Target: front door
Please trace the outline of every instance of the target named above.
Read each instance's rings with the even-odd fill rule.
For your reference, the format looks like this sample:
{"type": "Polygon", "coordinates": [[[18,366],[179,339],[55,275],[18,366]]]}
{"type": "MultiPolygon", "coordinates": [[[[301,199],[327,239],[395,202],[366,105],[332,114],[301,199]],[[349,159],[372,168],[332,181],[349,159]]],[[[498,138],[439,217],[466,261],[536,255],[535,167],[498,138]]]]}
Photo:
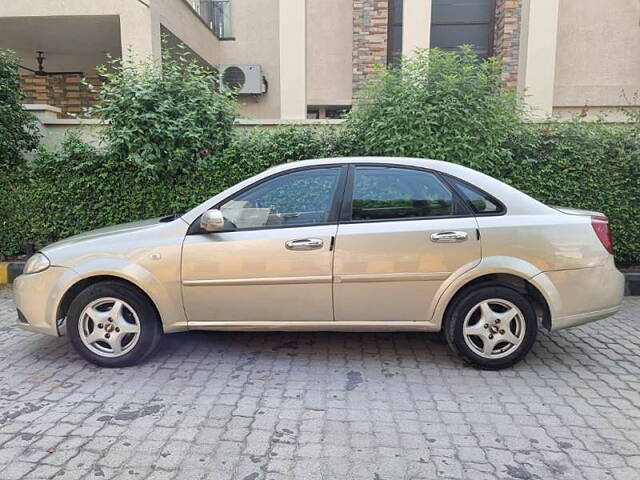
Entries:
{"type": "Polygon", "coordinates": [[[334,307],[336,321],[419,321],[428,322],[431,318],[433,299],[438,289],[449,276],[474,267],[482,259],[476,220],[436,173],[419,169],[381,166],[355,165],[352,169],[336,241],[334,263],[334,307]]]}
{"type": "Polygon", "coordinates": [[[346,173],[346,168],[337,166],[296,170],[272,177],[240,192],[218,206],[225,218],[225,228],[222,232],[187,235],[183,245],[182,270],[183,296],[188,322],[273,321],[333,321],[332,286],[333,243],[337,229],[337,207],[342,190],[339,186],[346,173]]]}

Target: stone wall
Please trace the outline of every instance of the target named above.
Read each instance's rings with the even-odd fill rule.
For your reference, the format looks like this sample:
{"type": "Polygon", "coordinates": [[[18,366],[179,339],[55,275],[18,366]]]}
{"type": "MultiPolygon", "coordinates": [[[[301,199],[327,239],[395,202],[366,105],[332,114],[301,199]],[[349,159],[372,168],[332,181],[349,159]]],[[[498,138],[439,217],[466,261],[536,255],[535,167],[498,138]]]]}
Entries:
{"type": "Polygon", "coordinates": [[[26,95],[25,104],[46,104],[61,108],[64,116],[71,116],[83,113],[84,108],[94,105],[97,101],[96,94],[97,90],[102,84],[102,80],[96,75],[83,77],[95,88],[92,90],[82,83],[83,74],[57,74],[44,76],[32,75],[21,75],[21,85],[26,95]]]}
{"type": "Polygon", "coordinates": [[[494,54],[502,59],[503,64],[502,69],[502,73],[503,85],[508,89],[515,90],[517,86],[519,54],[521,21],[522,0],[496,0],[495,28],[494,33],[494,54]]]}
{"type": "Polygon", "coordinates": [[[353,62],[352,66],[353,92],[355,97],[362,85],[376,69],[377,65],[386,65],[387,57],[388,0],[353,0],[353,62]]]}

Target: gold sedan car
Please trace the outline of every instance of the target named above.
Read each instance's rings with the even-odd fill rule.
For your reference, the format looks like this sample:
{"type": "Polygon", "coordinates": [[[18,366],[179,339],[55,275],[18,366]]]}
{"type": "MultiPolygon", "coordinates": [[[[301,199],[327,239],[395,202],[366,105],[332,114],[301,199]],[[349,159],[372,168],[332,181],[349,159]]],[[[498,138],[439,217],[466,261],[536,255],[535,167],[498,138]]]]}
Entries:
{"type": "Polygon", "coordinates": [[[338,158],[291,163],[272,168],[217,195],[184,214],[96,230],[52,244],[30,258],[14,286],[20,327],[51,335],[65,335],[85,359],[104,367],[122,367],[138,363],[153,351],[163,333],[196,330],[442,331],[451,347],[468,362],[483,369],[505,368],[525,357],[535,341],[539,324],[552,331],[607,317],[618,311],[623,295],[623,276],[615,267],[608,219],[600,213],[548,206],[501,182],[471,169],[440,161],[403,158],[338,158]]]}

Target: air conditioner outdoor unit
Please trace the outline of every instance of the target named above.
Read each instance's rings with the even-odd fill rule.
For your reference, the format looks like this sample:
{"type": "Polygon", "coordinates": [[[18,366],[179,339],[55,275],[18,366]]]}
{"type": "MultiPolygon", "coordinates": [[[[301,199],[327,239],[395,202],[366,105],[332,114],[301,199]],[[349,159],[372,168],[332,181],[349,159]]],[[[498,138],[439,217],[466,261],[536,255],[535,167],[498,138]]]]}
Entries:
{"type": "Polygon", "coordinates": [[[252,64],[238,64],[234,65],[218,65],[218,68],[221,88],[233,89],[240,95],[253,95],[266,93],[266,87],[265,82],[260,65],[252,64]]]}

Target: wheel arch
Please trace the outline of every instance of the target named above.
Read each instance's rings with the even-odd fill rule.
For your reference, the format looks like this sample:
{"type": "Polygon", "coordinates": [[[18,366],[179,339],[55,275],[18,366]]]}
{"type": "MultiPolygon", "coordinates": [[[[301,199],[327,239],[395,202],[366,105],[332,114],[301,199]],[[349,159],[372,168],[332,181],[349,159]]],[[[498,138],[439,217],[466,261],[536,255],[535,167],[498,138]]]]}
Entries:
{"type": "Polygon", "coordinates": [[[455,290],[445,301],[442,306],[441,327],[442,329],[449,318],[452,307],[456,301],[469,291],[482,286],[498,285],[512,289],[525,296],[531,303],[535,311],[538,318],[540,318],[545,329],[551,330],[551,310],[547,299],[542,290],[527,278],[513,273],[497,272],[483,274],[468,280],[458,287],[455,290]]]}
{"type": "Polygon", "coordinates": [[[164,332],[164,324],[162,320],[162,316],[158,307],[150,295],[139,286],[130,280],[115,275],[107,274],[101,274],[83,278],[77,281],[66,290],[58,304],[56,314],[56,319],[66,319],[67,314],[70,306],[79,293],[92,285],[108,281],[112,281],[117,282],[135,290],[146,298],[150,303],[155,312],[164,332]]]}

